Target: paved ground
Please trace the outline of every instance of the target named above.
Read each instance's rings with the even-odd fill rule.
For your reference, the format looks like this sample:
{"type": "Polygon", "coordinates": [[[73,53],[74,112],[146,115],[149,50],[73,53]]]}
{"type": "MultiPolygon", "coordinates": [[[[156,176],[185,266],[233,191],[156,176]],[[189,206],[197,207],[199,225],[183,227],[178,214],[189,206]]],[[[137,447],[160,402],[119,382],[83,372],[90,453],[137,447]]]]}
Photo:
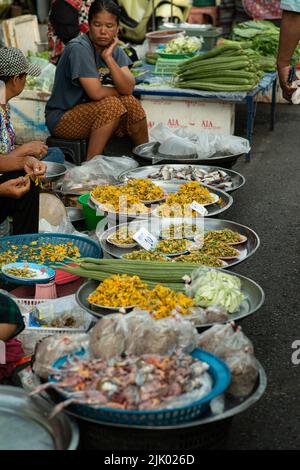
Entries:
{"type": "MultiPolygon", "coordinates": [[[[300,382],[299,378],[300,366],[293,365],[291,359],[293,351],[291,347],[294,340],[300,340],[299,300],[299,210],[300,186],[297,178],[300,174],[299,136],[300,128],[300,107],[285,105],[278,106],[276,128],[274,132],[268,132],[268,105],[260,105],[256,122],[255,139],[251,164],[241,161],[233,167],[247,178],[246,186],[234,194],[234,204],[226,213],[223,218],[247,225],[257,231],[261,239],[261,246],[256,254],[246,262],[238,266],[235,271],[256,280],[265,289],[266,299],[264,307],[258,312],[244,321],[242,325],[245,332],[253,340],[257,356],[263,365],[268,375],[268,387],[266,393],[259,403],[242,414],[234,418],[227,449],[300,449],[300,382]]],[[[243,121],[243,114],[238,114],[238,125],[243,121]]]]}
{"type": "MultiPolygon", "coordinates": [[[[262,399],[253,407],[233,419],[227,449],[300,449],[300,365],[293,365],[291,359],[293,351],[291,346],[294,341],[300,339],[299,250],[297,243],[299,239],[299,211],[300,189],[297,177],[300,173],[300,150],[299,145],[300,123],[300,107],[285,105],[278,105],[275,131],[269,133],[269,105],[260,104],[258,108],[252,159],[250,163],[240,160],[233,169],[242,173],[246,178],[246,185],[234,195],[234,205],[223,215],[224,219],[231,220],[249,226],[259,234],[261,241],[261,246],[256,254],[247,261],[235,268],[236,272],[251,278],[260,284],[265,291],[266,299],[264,307],[258,312],[242,322],[243,330],[253,341],[257,357],[265,368],[268,378],[268,388],[262,399]]],[[[246,120],[245,107],[240,107],[236,114],[236,135],[243,135],[246,120]]],[[[110,145],[111,154],[120,154],[120,149],[110,145]]]]}

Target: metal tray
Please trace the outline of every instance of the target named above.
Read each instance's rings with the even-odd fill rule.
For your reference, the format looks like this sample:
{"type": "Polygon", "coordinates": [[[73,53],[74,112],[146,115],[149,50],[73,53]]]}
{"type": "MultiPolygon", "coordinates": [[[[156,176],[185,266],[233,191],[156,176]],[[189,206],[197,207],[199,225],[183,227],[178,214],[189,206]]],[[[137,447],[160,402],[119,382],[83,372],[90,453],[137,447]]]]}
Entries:
{"type": "MultiPolygon", "coordinates": [[[[210,217],[217,216],[223,212],[230,208],[233,203],[233,199],[231,195],[226,192],[209,185],[202,185],[209,189],[213,193],[219,196],[219,200],[221,197],[221,204],[217,203],[206,206],[208,213],[205,217],[210,217]]],[[[170,193],[174,193],[178,191],[180,183],[172,182],[160,182],[156,184],[158,184],[165,192],[170,193]]],[[[148,218],[148,215],[141,215],[137,217],[133,216],[127,216],[128,220],[140,219],[144,220],[148,218]]],[[[115,214],[116,224],[121,218],[124,223],[127,215],[121,215],[115,214]]],[[[96,206],[90,198],[88,201],[88,206],[96,210],[97,210],[96,206]]],[[[159,204],[153,204],[153,211],[159,204]]]]}
{"type": "MultiPolygon", "coordinates": [[[[256,283],[254,281],[239,274],[233,273],[229,272],[241,279],[242,285],[242,292],[245,294],[246,298],[242,303],[238,312],[230,315],[229,321],[238,321],[254,313],[261,308],[265,299],[265,295],[263,289],[256,283]]],[[[81,307],[94,317],[98,319],[112,312],[107,310],[93,306],[91,306],[87,300],[88,296],[97,288],[100,283],[100,281],[89,280],[79,288],[76,294],[76,301],[81,307]]],[[[210,324],[194,324],[199,329],[205,329],[215,324],[214,322],[210,324]]]]}
{"type": "Polygon", "coordinates": [[[48,182],[52,182],[56,181],[62,177],[64,176],[67,171],[67,169],[65,165],[59,163],[51,162],[45,162],[47,168],[45,176],[45,181],[48,182]]]}
{"type": "Polygon", "coordinates": [[[167,163],[174,163],[195,164],[218,165],[224,163],[228,164],[229,163],[234,164],[237,159],[244,154],[231,155],[227,155],[217,154],[209,158],[201,159],[178,158],[173,156],[168,157],[162,157],[158,152],[159,142],[150,142],[138,146],[133,149],[133,153],[138,157],[144,160],[153,162],[153,159],[157,158],[157,161],[162,161],[166,164],[167,163]]]}
{"type": "Polygon", "coordinates": [[[38,397],[30,398],[26,391],[21,388],[8,386],[0,386],[0,450],[75,450],[79,442],[79,432],[76,424],[72,421],[63,413],[61,413],[49,421],[48,417],[52,410],[52,405],[42,398],[38,397]]]}
{"type": "MultiPolygon", "coordinates": [[[[191,181],[180,180],[176,179],[167,181],[153,179],[151,175],[159,171],[161,167],[166,165],[155,165],[151,166],[139,167],[138,168],[124,172],[119,176],[119,180],[124,184],[126,177],[131,178],[149,178],[156,184],[166,182],[170,182],[178,184],[183,184],[191,181]]],[[[229,189],[222,189],[226,192],[231,192],[235,191],[240,188],[245,184],[245,180],[244,176],[239,173],[232,170],[227,169],[219,167],[203,165],[194,164],[190,165],[197,169],[201,169],[208,172],[215,171],[219,170],[224,171],[231,177],[233,183],[233,187],[229,189]]],[[[178,170],[187,166],[183,164],[172,164],[172,168],[173,167],[178,170]]],[[[210,186],[214,188],[217,187],[213,185],[210,186]]]]}
{"type": "Polygon", "coordinates": [[[79,208],[73,207],[66,207],[67,213],[69,218],[71,222],[78,222],[84,220],[84,217],[83,210],[79,208]]]}
{"type": "MultiPolygon", "coordinates": [[[[247,241],[241,244],[233,246],[240,251],[240,256],[226,261],[227,265],[226,268],[234,266],[242,262],[254,254],[260,245],[260,240],[258,235],[252,229],[234,222],[220,219],[208,218],[204,218],[204,231],[230,229],[239,233],[247,237],[247,241]]],[[[110,228],[103,233],[98,238],[102,248],[106,253],[114,258],[121,258],[124,254],[129,253],[138,249],[138,247],[130,248],[118,248],[117,246],[113,245],[107,241],[108,237],[119,228],[128,226],[129,229],[136,229],[136,231],[143,227],[151,231],[154,235],[158,237],[160,229],[160,225],[150,225],[149,221],[143,220],[135,221],[110,228]]]]}
{"type": "MultiPolygon", "coordinates": [[[[255,404],[263,395],[267,386],[267,377],[264,369],[258,361],[259,375],[255,387],[251,394],[247,397],[243,398],[225,397],[225,407],[223,412],[214,416],[210,410],[200,418],[186,423],[179,424],[175,426],[149,426],[127,425],[97,421],[71,412],[66,409],[65,412],[70,415],[81,420],[93,423],[99,428],[103,426],[107,427],[107,432],[111,428],[122,428],[127,430],[132,429],[138,429],[146,431],[152,430],[153,431],[172,430],[176,431],[181,429],[198,428],[197,432],[202,433],[202,426],[217,423],[220,425],[223,421],[233,417],[247,410],[251,406],[255,404]]],[[[55,402],[59,402],[61,400],[58,394],[53,395],[51,392],[52,399],[55,395],[55,402]]],[[[125,434],[122,438],[126,438],[125,434]]]]}
{"type": "MultiPolygon", "coordinates": [[[[207,217],[213,217],[218,215],[230,208],[233,203],[233,199],[231,195],[224,191],[216,188],[212,186],[202,184],[202,186],[207,188],[212,193],[218,195],[221,200],[221,204],[217,203],[205,206],[208,212],[207,217]]],[[[179,189],[180,183],[178,182],[160,182],[156,183],[167,193],[176,193],[179,189]]]]}

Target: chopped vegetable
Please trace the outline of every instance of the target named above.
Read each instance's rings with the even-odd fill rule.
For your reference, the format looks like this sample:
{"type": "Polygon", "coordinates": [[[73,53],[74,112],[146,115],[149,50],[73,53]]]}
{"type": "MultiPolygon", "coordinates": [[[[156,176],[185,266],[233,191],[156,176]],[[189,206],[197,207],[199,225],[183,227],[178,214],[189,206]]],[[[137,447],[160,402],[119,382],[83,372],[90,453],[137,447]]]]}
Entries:
{"type": "Polygon", "coordinates": [[[186,288],[187,292],[194,298],[195,305],[203,307],[207,307],[213,305],[215,306],[220,305],[224,306],[229,313],[233,313],[237,311],[245,297],[241,290],[241,282],[238,277],[216,270],[208,270],[204,269],[202,272],[200,271],[198,276],[191,285],[186,288]]]}
{"type": "Polygon", "coordinates": [[[189,254],[188,254],[177,257],[173,260],[177,263],[181,262],[188,263],[195,263],[206,266],[213,267],[224,267],[224,265],[222,261],[216,257],[198,252],[194,252],[189,254]]]}
{"type": "Polygon", "coordinates": [[[209,242],[218,240],[225,243],[237,243],[241,241],[241,235],[237,232],[235,232],[229,229],[225,229],[223,230],[216,230],[208,231],[204,238],[205,242],[209,243],[209,242]]]}
{"type": "Polygon", "coordinates": [[[219,258],[222,257],[238,257],[240,253],[239,252],[239,251],[227,244],[217,239],[210,239],[209,241],[205,240],[202,248],[199,253],[201,253],[214,256],[219,258]]]}
{"type": "Polygon", "coordinates": [[[33,278],[36,276],[36,272],[28,268],[8,268],[4,270],[5,274],[21,278],[33,278]]]}
{"type": "Polygon", "coordinates": [[[109,307],[123,307],[136,306],[143,310],[146,310],[153,315],[154,319],[164,318],[170,315],[175,310],[183,315],[188,313],[188,309],[193,305],[193,300],[182,293],[175,292],[171,289],[157,284],[154,289],[150,290],[146,284],[142,282],[138,276],[131,276],[124,274],[122,275],[114,275],[104,280],[93,293],[88,296],[88,301],[93,304],[109,307]]]}
{"type": "Polygon", "coordinates": [[[137,242],[132,238],[135,232],[136,231],[129,231],[127,227],[123,227],[118,230],[108,237],[108,241],[115,244],[122,245],[126,245],[137,244],[137,242]]]}
{"type": "Polygon", "coordinates": [[[65,244],[61,244],[57,245],[49,243],[45,243],[39,244],[38,241],[34,241],[27,245],[18,246],[10,244],[12,242],[7,242],[8,249],[0,254],[0,267],[6,264],[17,261],[23,262],[27,262],[31,261],[42,264],[46,262],[62,262],[67,258],[71,258],[75,259],[80,257],[80,251],[72,242],[68,242],[65,244]]]}
{"type": "Polygon", "coordinates": [[[203,41],[203,39],[202,38],[194,37],[183,37],[183,36],[174,39],[167,43],[167,44],[163,52],[169,54],[191,54],[196,52],[201,49],[203,41]]]}
{"type": "Polygon", "coordinates": [[[158,243],[155,248],[155,252],[166,254],[166,255],[171,254],[181,253],[187,250],[188,248],[188,241],[185,239],[178,239],[168,238],[160,241],[158,243]]]}
{"type": "Polygon", "coordinates": [[[137,276],[129,276],[124,274],[122,275],[114,275],[104,280],[93,293],[88,296],[88,301],[93,304],[109,307],[124,307],[133,306],[139,304],[147,292],[147,285],[141,281],[141,279],[137,276]]]}
{"type": "Polygon", "coordinates": [[[147,293],[139,304],[138,307],[143,310],[146,310],[152,314],[154,319],[158,319],[163,318],[170,316],[173,311],[176,311],[182,315],[189,314],[189,308],[193,306],[193,299],[189,298],[184,294],[180,292],[175,292],[168,288],[158,284],[155,288],[147,293]]]}
{"type": "Polygon", "coordinates": [[[160,234],[161,239],[162,238],[192,238],[196,235],[200,235],[202,232],[201,228],[195,224],[170,224],[170,225],[163,228],[160,234]]]}
{"type": "Polygon", "coordinates": [[[157,261],[167,261],[168,259],[162,255],[158,253],[145,250],[137,250],[123,256],[124,259],[129,260],[137,260],[152,261],[150,260],[157,261]]]}
{"type": "Polygon", "coordinates": [[[105,186],[96,186],[91,193],[91,196],[101,204],[104,210],[111,212],[130,213],[146,213],[150,210],[141,202],[161,199],[164,193],[162,189],[147,179],[139,179],[137,180],[130,180],[127,184],[120,186],[115,186],[111,185],[105,186]]]}

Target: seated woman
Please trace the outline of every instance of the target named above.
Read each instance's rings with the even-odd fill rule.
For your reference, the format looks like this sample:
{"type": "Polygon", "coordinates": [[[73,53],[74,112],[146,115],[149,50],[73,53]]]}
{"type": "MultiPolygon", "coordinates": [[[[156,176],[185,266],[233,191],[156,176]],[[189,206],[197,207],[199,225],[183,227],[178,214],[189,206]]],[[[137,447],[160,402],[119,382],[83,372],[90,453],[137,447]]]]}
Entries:
{"type": "Polygon", "coordinates": [[[85,34],[88,30],[88,14],[90,6],[93,0],[53,0],[49,15],[48,34],[48,41],[50,52],[50,62],[56,65],[64,49],[68,42],[78,36],[80,33],[85,34]]]}
{"type": "Polygon", "coordinates": [[[25,327],[23,319],[19,308],[12,298],[3,293],[0,293],[0,384],[10,379],[16,366],[16,363],[25,355],[20,341],[14,338],[22,332],[25,327]]]}
{"type": "Polygon", "coordinates": [[[13,126],[10,119],[10,111],[8,103],[11,99],[21,94],[24,89],[27,75],[37,76],[41,73],[40,68],[33,64],[29,63],[23,54],[19,49],[3,47],[0,50],[0,157],[6,155],[22,157],[31,156],[51,162],[64,163],[64,154],[60,149],[56,148],[48,149],[44,142],[38,141],[34,141],[15,147],[15,134],[13,126]]]}
{"type": "Polygon", "coordinates": [[[128,134],[136,145],[148,142],[148,131],[145,113],[138,100],[131,96],[136,82],[128,67],[132,63],[118,44],[119,7],[111,0],[95,0],[92,4],[89,11],[89,33],[78,37],[68,43],[57,66],[54,86],[52,94],[46,106],[46,123],[50,131],[55,137],[69,139],[89,139],[87,155],[88,160],[102,153],[106,144],[113,134],[119,137],[128,134]]]}

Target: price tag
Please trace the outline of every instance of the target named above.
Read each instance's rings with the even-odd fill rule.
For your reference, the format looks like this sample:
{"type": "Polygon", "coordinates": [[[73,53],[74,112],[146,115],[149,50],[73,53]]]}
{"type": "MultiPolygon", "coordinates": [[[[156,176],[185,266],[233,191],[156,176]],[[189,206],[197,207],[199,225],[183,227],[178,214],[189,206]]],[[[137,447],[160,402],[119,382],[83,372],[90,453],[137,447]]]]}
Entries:
{"type": "Polygon", "coordinates": [[[133,236],[133,239],[138,242],[138,244],[148,251],[153,250],[156,246],[158,239],[147,230],[146,229],[142,227],[141,229],[136,232],[133,236]]]}
{"type": "Polygon", "coordinates": [[[190,208],[194,210],[202,216],[205,216],[208,212],[206,208],[202,205],[195,201],[194,200],[190,206],[190,208]]]}

